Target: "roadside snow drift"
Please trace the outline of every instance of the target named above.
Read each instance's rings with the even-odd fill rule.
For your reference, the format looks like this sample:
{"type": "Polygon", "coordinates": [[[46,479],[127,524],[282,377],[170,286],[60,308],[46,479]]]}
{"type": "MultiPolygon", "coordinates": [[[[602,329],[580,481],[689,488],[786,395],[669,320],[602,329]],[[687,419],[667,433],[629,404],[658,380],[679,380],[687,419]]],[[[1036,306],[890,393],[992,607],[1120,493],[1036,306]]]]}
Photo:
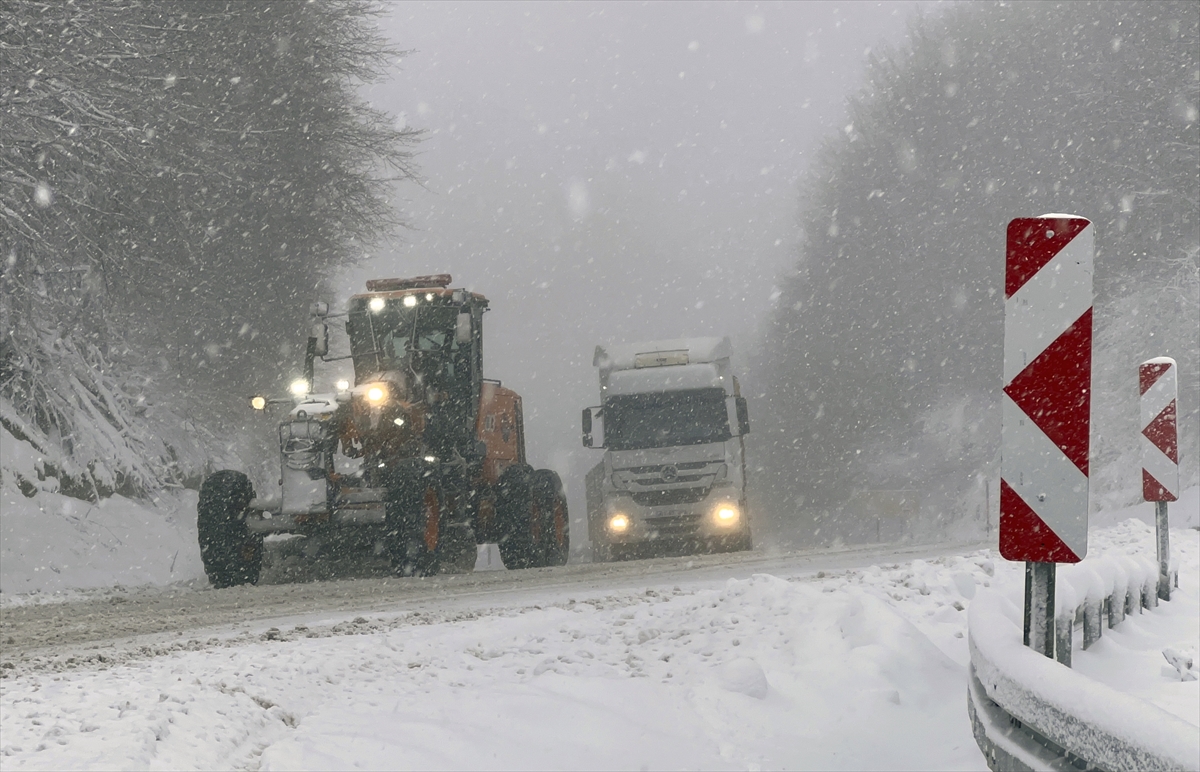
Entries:
{"type": "MultiPolygon", "coordinates": [[[[132,644],[115,660],[81,650],[76,661],[0,656],[0,765],[5,769],[839,769],[985,769],[967,715],[966,609],[981,587],[1020,603],[1022,567],[981,552],[815,575],[798,569],[721,582],[659,575],[635,592],[561,585],[514,590],[502,606],[486,597],[431,611],[309,614],[272,630],[213,630],[168,648],[132,644]]],[[[164,584],[202,577],[186,495],[175,502],[176,515],[148,512],[133,502],[115,499],[94,507],[44,491],[29,499],[7,483],[4,488],[2,587],[6,606],[71,596],[61,590],[121,584],[164,584]]],[[[1176,599],[1150,614],[1130,617],[1089,651],[1075,653],[1078,672],[1151,702],[1193,724],[1200,724],[1200,682],[1186,680],[1162,655],[1164,645],[1185,651],[1200,639],[1200,532],[1182,527],[1171,533],[1181,581],[1176,599]]],[[[1116,525],[1092,529],[1091,552],[1153,553],[1153,532],[1139,508],[1105,517],[1116,525]]],[[[1195,525],[1197,493],[1193,488],[1171,511],[1175,525],[1195,525]]]]}
{"type": "Polygon", "coordinates": [[[32,498],[27,498],[14,486],[0,484],[0,605],[75,597],[74,591],[122,586],[161,585],[190,581],[206,581],[197,544],[195,525],[196,492],[185,491],[173,497],[162,497],[155,510],[120,496],[112,496],[95,504],[49,491],[40,491],[32,498]]]}
{"type": "Polygon", "coordinates": [[[245,645],[210,648],[98,670],[7,679],[3,691],[4,738],[0,751],[6,769],[37,768],[485,769],[634,768],[981,768],[964,707],[964,594],[989,581],[990,561],[979,557],[858,572],[822,581],[790,581],[766,575],[690,591],[669,587],[625,595],[560,600],[550,606],[485,610],[459,622],[407,618],[398,627],[382,619],[350,622],[347,635],[309,639],[307,628],[284,631],[245,645]]]}

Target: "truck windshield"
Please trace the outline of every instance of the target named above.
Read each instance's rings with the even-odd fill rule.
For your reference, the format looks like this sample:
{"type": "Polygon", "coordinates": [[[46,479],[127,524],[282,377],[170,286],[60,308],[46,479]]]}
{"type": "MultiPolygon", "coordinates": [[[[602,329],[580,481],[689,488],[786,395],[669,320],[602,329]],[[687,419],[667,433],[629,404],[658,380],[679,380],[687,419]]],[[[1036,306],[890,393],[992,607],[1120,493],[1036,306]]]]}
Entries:
{"type": "Polygon", "coordinates": [[[721,442],[730,439],[724,391],[718,387],[674,392],[615,396],[607,399],[604,405],[605,446],[615,450],[627,450],[721,442]]]}

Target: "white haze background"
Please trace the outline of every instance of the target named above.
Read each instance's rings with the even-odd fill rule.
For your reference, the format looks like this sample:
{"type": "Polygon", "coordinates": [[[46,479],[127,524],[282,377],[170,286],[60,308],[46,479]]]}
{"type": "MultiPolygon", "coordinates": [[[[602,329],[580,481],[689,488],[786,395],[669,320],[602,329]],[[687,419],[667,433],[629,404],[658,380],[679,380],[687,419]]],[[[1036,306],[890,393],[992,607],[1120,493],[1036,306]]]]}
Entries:
{"type": "Polygon", "coordinates": [[[398,63],[397,78],[367,92],[376,105],[429,132],[417,152],[425,189],[404,185],[399,202],[412,226],[392,247],[347,272],[339,284],[344,297],[362,289],[365,278],[444,272],[493,300],[486,322],[485,371],[523,395],[530,461],[560,471],[568,487],[577,545],[582,536],[583,474],[601,455],[580,447],[579,412],[599,399],[592,354],[597,342],[730,334],[753,421],[756,384],[745,370],[775,290],[774,281],[796,260],[798,181],[824,137],[843,126],[846,95],[859,88],[869,48],[901,43],[917,3],[494,3],[394,5],[380,26],[408,55],[398,63]]]}

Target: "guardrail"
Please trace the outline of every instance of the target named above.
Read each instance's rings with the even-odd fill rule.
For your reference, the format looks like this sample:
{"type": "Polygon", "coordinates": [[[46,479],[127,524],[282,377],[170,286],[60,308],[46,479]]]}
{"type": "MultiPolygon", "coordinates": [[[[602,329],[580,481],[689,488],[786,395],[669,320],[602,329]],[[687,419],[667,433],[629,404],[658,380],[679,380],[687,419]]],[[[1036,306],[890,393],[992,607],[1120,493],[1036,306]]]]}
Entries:
{"type": "MultiPolygon", "coordinates": [[[[1159,568],[1150,559],[1127,556],[1102,556],[1074,564],[1059,565],[1057,569],[1055,597],[1055,658],[1070,668],[1074,628],[1082,624],[1083,636],[1082,648],[1086,650],[1102,637],[1105,621],[1110,629],[1125,620],[1125,616],[1157,607],[1159,568]]],[[[1171,567],[1169,581],[1178,587],[1178,568],[1171,567]]]]}
{"type": "MultiPolygon", "coordinates": [[[[1158,566],[1149,560],[1124,556],[1104,556],[1067,567],[1060,566],[1056,584],[1056,662],[1022,644],[1021,609],[995,592],[982,592],[971,602],[968,619],[971,668],[967,703],[976,740],[992,770],[1196,770],[1200,764],[1200,729],[1154,705],[1087,678],[1069,669],[1074,625],[1082,623],[1084,649],[1101,637],[1105,623],[1111,628],[1130,614],[1157,606],[1158,566]]],[[[1177,570],[1172,570],[1172,582],[1178,586],[1177,570]]]]}

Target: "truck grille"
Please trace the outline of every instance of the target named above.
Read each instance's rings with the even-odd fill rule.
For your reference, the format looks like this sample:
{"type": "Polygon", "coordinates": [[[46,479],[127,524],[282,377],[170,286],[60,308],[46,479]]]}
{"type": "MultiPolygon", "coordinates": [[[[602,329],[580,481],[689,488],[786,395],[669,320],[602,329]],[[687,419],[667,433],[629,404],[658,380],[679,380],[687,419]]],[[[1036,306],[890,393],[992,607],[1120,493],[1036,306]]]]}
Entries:
{"type": "Polygon", "coordinates": [[[652,538],[663,539],[676,539],[692,537],[696,535],[699,528],[702,515],[698,514],[686,514],[684,515],[674,515],[654,518],[647,521],[647,527],[652,538]]]}
{"type": "Polygon", "coordinates": [[[637,492],[630,494],[635,502],[642,506],[664,506],[696,503],[704,499],[709,491],[703,487],[689,487],[664,490],[637,492]]]}
{"type": "MultiPolygon", "coordinates": [[[[659,475],[667,464],[662,465],[658,465],[634,467],[621,471],[628,471],[640,475],[652,474],[659,475]]],[[[702,469],[712,463],[719,463],[719,460],[712,462],[705,461],[691,462],[683,462],[675,464],[670,464],[678,470],[691,470],[702,469]]]]}

